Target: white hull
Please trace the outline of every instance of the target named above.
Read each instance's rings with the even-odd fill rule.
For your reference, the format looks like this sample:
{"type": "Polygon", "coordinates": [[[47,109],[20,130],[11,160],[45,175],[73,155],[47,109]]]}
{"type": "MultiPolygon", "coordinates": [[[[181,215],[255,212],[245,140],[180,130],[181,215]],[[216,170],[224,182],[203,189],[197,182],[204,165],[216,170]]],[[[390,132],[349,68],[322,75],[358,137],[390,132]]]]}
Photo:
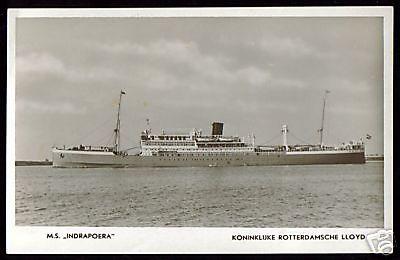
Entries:
{"type": "Polygon", "coordinates": [[[53,149],[53,167],[191,167],[226,166],[250,166],[273,165],[301,165],[324,164],[360,164],[365,163],[365,158],[364,151],[330,151],[308,152],[262,152],[258,153],[254,152],[244,153],[223,153],[211,155],[205,154],[200,154],[196,155],[192,154],[182,155],[184,154],[178,154],[167,156],[148,156],[130,155],[124,156],[120,155],[116,155],[110,152],[76,151],[57,149],[53,149]]]}

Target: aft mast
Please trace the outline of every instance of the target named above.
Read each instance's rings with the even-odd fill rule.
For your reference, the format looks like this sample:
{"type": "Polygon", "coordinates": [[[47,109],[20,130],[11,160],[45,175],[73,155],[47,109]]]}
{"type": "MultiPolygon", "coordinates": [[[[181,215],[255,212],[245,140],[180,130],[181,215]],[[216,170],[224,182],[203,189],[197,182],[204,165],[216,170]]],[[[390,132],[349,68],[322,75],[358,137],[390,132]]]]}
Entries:
{"type": "Polygon", "coordinates": [[[120,112],[122,96],[123,95],[127,93],[121,90],[120,93],[118,108],[117,119],[116,123],[116,127],[114,130],[114,152],[117,153],[119,152],[120,144],[120,112]]]}
{"type": "Polygon", "coordinates": [[[323,135],[324,123],[325,111],[327,95],[328,94],[331,92],[329,90],[325,90],[324,98],[323,100],[323,104],[322,117],[321,128],[317,130],[320,134],[320,139],[319,144],[322,149],[323,146],[323,135]]]}

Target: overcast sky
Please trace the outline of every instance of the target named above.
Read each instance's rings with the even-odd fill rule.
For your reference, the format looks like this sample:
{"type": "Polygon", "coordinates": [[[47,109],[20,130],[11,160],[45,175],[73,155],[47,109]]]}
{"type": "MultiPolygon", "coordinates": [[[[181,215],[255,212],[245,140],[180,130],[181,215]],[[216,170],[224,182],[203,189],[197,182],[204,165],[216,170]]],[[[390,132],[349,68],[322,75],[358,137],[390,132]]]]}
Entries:
{"type": "Polygon", "coordinates": [[[110,140],[115,124],[119,92],[122,88],[128,94],[123,96],[121,118],[121,136],[122,148],[137,146],[140,132],[146,127],[146,118],[150,118],[151,129],[157,133],[164,129],[189,130],[196,127],[209,134],[212,120],[225,122],[224,132],[228,135],[248,136],[250,132],[256,134],[256,143],[281,144],[280,130],[282,124],[287,124],[290,132],[289,143],[318,142],[317,130],[321,125],[322,101],[325,88],[330,90],[326,109],[325,144],[336,144],[358,139],[368,133],[373,137],[367,145],[367,153],[383,153],[383,27],[381,18],[17,18],[16,33],[16,160],[42,160],[51,157],[52,145],[106,144],[110,140]]]}

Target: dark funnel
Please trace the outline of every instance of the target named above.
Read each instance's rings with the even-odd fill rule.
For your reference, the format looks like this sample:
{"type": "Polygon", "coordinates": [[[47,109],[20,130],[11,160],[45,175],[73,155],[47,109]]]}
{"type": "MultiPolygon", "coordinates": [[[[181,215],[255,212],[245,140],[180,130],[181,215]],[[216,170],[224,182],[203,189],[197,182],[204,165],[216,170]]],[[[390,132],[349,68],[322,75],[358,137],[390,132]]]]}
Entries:
{"type": "Polygon", "coordinates": [[[222,137],[223,133],[223,123],[219,122],[213,122],[212,125],[212,135],[221,135],[222,137]]]}

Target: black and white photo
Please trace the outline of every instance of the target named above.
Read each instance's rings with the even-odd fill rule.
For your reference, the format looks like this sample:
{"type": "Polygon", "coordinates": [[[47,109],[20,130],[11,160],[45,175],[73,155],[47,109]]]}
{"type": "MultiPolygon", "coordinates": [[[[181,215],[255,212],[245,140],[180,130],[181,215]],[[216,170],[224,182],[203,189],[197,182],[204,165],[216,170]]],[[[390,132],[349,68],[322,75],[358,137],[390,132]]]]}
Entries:
{"type": "Polygon", "coordinates": [[[323,250],[323,243],[330,243],[332,252],[375,252],[369,235],[380,230],[391,230],[391,147],[388,143],[391,134],[391,58],[391,8],[321,8],[321,14],[309,8],[284,9],[283,15],[273,8],[211,9],[200,11],[189,9],[129,9],[116,14],[93,10],[38,13],[28,11],[12,15],[13,34],[9,43],[9,51],[12,67],[9,71],[8,97],[14,100],[7,113],[12,114],[12,135],[7,177],[12,188],[8,224],[15,228],[47,228],[45,240],[55,244],[68,241],[101,240],[110,244],[119,239],[118,232],[139,232],[145,242],[172,236],[172,242],[182,234],[197,236],[208,231],[209,242],[184,247],[181,240],[171,247],[137,246],[132,241],[117,250],[139,252],[181,251],[196,252],[225,252],[244,240],[249,242],[236,252],[291,252],[290,243],[315,243],[315,251],[323,250]],[[252,240],[289,243],[279,249],[271,250],[252,240]],[[223,234],[227,234],[228,241],[218,241],[223,234]]]}

